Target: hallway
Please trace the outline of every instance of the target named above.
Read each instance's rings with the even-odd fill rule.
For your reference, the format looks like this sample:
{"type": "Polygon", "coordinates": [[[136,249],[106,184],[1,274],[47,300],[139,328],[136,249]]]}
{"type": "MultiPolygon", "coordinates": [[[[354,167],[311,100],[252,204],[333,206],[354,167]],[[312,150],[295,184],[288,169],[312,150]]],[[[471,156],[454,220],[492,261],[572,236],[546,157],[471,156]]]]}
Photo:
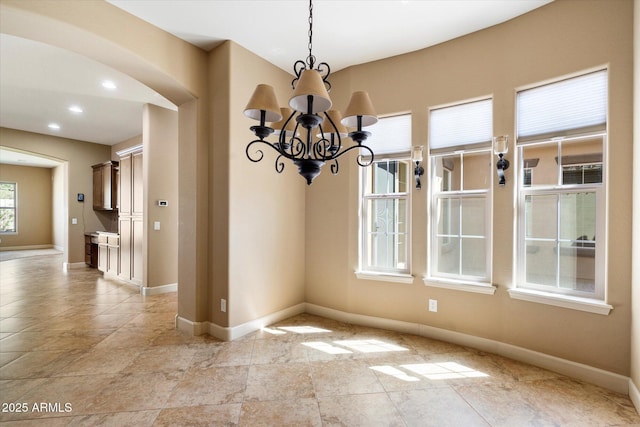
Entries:
{"type": "Polygon", "coordinates": [[[0,421],[3,425],[92,426],[262,425],[267,426],[523,426],[530,425],[587,426],[640,425],[640,418],[628,397],[519,362],[427,338],[345,324],[305,314],[283,321],[233,342],[222,342],[210,337],[189,337],[175,330],[176,293],[142,297],[135,288],[103,278],[96,269],[80,269],[62,272],[62,255],[14,259],[0,263],[0,391],[2,406],[0,421]]]}

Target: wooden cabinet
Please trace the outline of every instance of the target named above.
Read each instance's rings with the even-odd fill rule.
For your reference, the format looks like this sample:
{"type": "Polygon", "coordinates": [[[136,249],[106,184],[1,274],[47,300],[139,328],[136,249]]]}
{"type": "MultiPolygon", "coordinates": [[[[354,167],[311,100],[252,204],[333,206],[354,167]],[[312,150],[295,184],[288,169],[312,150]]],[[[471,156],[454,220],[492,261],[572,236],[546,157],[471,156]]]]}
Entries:
{"type": "Polygon", "coordinates": [[[118,220],[120,239],[120,267],[119,278],[137,285],[143,285],[143,256],[144,226],[143,217],[144,205],[143,154],[141,150],[120,156],[120,168],[119,190],[120,198],[119,203],[118,220]]]}
{"type": "Polygon", "coordinates": [[[116,161],[110,161],[99,164],[93,165],[93,209],[103,211],[113,211],[117,210],[118,194],[118,173],[119,163],[116,161]]]}
{"type": "Polygon", "coordinates": [[[91,267],[95,269],[98,265],[98,249],[97,236],[90,235],[85,233],[85,263],[91,267]]]}
{"type": "Polygon", "coordinates": [[[115,233],[108,233],[98,232],[98,269],[104,273],[106,277],[117,277],[120,271],[119,254],[119,235],[115,233]]]}

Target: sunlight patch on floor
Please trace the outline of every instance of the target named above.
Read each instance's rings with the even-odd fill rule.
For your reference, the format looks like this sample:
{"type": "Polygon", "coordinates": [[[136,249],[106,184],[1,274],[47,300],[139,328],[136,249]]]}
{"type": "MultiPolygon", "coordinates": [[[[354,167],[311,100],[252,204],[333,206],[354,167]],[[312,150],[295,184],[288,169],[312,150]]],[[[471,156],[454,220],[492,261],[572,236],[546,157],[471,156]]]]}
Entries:
{"type": "Polygon", "coordinates": [[[353,352],[342,347],[338,347],[326,342],[304,342],[303,345],[323,352],[329,354],[349,354],[353,352]]]}
{"type": "Polygon", "coordinates": [[[421,380],[416,377],[409,375],[405,372],[401,370],[394,367],[387,365],[382,366],[374,366],[370,368],[384,374],[392,376],[404,381],[411,382],[417,382],[421,380]]]}
{"type": "Polygon", "coordinates": [[[356,351],[364,353],[385,352],[390,352],[409,351],[406,348],[393,344],[373,339],[369,339],[367,340],[348,340],[334,341],[335,344],[349,348],[356,351]]]}
{"type": "Polygon", "coordinates": [[[374,339],[370,339],[368,340],[343,340],[335,341],[332,343],[319,341],[313,342],[306,342],[302,344],[306,346],[329,354],[369,353],[392,352],[409,351],[406,348],[374,339]]]}
{"type": "Polygon", "coordinates": [[[430,363],[416,364],[402,365],[402,367],[414,373],[425,377],[429,379],[436,380],[462,378],[468,378],[487,377],[490,375],[465,366],[455,362],[444,362],[442,363],[430,363]]]}
{"type": "Polygon", "coordinates": [[[387,375],[392,376],[404,381],[411,382],[421,381],[418,377],[411,375],[403,370],[431,380],[440,380],[466,378],[488,377],[490,375],[455,362],[444,362],[442,363],[428,363],[400,365],[400,369],[389,365],[375,366],[369,368],[387,375]]]}
{"type": "Polygon", "coordinates": [[[284,327],[278,327],[278,329],[284,330],[290,332],[301,334],[321,333],[325,333],[332,332],[329,330],[312,326],[286,326],[284,327]]]}

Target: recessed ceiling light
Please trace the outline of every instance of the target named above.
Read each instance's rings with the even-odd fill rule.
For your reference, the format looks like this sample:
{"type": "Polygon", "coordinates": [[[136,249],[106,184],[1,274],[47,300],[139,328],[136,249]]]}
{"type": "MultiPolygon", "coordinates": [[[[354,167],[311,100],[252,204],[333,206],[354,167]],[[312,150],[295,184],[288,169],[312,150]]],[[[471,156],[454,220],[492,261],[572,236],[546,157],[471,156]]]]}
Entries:
{"type": "Polygon", "coordinates": [[[59,124],[55,123],[52,123],[48,124],[48,127],[53,130],[59,130],[61,128],[59,124]]]}
{"type": "Polygon", "coordinates": [[[68,109],[69,111],[74,113],[78,113],[78,114],[83,112],[83,109],[80,107],[76,105],[71,105],[68,109]]]}
{"type": "Polygon", "coordinates": [[[113,81],[106,80],[102,82],[102,86],[106,89],[113,90],[115,90],[117,87],[113,81]]]}

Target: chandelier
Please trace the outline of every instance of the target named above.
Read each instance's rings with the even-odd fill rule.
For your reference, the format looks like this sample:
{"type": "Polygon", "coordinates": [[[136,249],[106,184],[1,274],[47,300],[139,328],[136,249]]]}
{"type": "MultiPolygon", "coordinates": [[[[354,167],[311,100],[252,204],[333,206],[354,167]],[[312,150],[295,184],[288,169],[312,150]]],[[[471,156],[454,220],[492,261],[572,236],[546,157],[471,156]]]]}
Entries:
{"type": "Polygon", "coordinates": [[[249,129],[258,137],[246,146],[246,156],[253,162],[260,162],[265,155],[260,148],[251,149],[256,144],[264,144],[278,153],[275,163],[275,170],[280,174],[284,169],[284,158],[291,160],[298,168],[298,172],[305,178],[308,185],[320,174],[322,166],[327,162],[331,162],[331,172],[337,175],[339,167],[337,158],[352,150],[360,150],[356,159],[359,166],[366,167],[373,163],[374,153],[370,148],[363,144],[370,134],[362,128],[375,124],[378,120],[367,92],[361,91],[354,92],[342,118],[339,111],[331,109],[332,103],[328,93],[332,89],[329,80],[330,68],[324,61],[316,65],[316,59],[312,52],[313,4],[309,0],[309,9],[308,54],[306,61],[300,60],[296,61],[293,66],[295,77],[291,84],[294,91],[289,101],[289,108],[280,108],[272,86],[263,84],[257,86],[244,111],[244,115],[260,122],[249,129]],[[343,145],[343,141],[347,136],[356,143],[348,147],[343,145]],[[278,137],[277,143],[264,140],[272,134],[278,137]],[[346,127],[356,129],[349,132],[346,127]]]}

